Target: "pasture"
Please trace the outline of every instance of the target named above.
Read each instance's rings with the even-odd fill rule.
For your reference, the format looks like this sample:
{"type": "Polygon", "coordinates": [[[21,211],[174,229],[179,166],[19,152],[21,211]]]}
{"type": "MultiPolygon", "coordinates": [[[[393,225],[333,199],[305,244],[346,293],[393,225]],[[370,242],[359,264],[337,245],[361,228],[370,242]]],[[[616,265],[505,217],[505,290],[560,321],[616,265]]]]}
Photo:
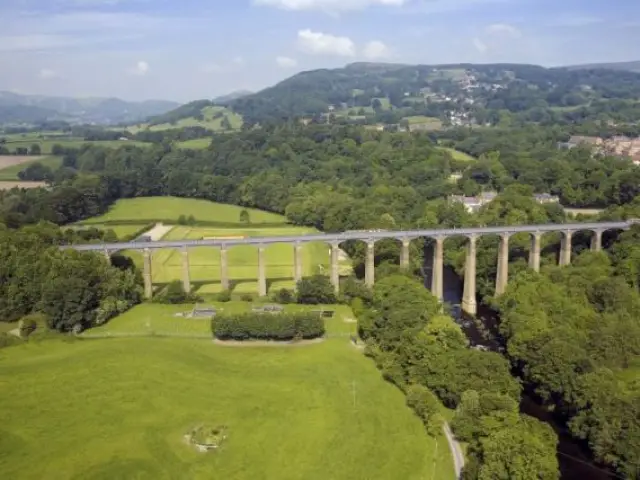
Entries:
{"type": "Polygon", "coordinates": [[[4,155],[0,157],[0,181],[9,181],[18,180],[18,174],[23,170],[33,163],[38,162],[54,170],[60,167],[62,160],[60,157],[50,156],[24,156],[4,155]]]}
{"type": "Polygon", "coordinates": [[[223,119],[226,118],[229,122],[232,130],[239,130],[243,123],[242,116],[233,112],[225,107],[215,106],[209,106],[202,109],[202,120],[193,117],[183,118],[172,124],[168,123],[160,124],[156,125],[142,124],[130,127],[126,127],[128,131],[134,134],[144,130],[155,131],[159,131],[199,126],[217,132],[221,132],[225,131],[222,125],[223,119]]]}
{"type": "Polygon", "coordinates": [[[183,149],[189,149],[200,150],[208,148],[211,144],[211,138],[200,138],[179,142],[176,143],[177,147],[183,149]]]}
{"type": "MultiPolygon", "coordinates": [[[[170,240],[217,238],[296,235],[315,233],[313,229],[297,227],[261,228],[215,228],[175,226],[162,240],[170,240]]],[[[258,292],[258,250],[257,246],[243,245],[229,248],[227,253],[228,263],[228,273],[231,285],[231,289],[234,294],[254,294],[258,292]]],[[[216,247],[197,247],[189,249],[190,277],[193,289],[200,294],[212,294],[220,292],[222,288],[220,281],[220,249],[216,247]]],[[[268,293],[283,288],[293,289],[294,285],[294,246],[284,243],[265,246],[266,274],[268,293]]],[[[176,249],[161,249],[152,251],[152,282],[156,285],[162,285],[182,278],[182,252],[176,249]]],[[[329,267],[329,246],[321,241],[304,244],[302,251],[303,275],[308,276],[319,273],[327,274],[329,267]]],[[[340,275],[349,275],[351,271],[350,261],[346,256],[340,263],[340,275]]],[[[132,251],[127,253],[141,269],[142,266],[142,254],[132,251]]]]}
{"type": "MultiPolygon", "coordinates": [[[[83,221],[82,224],[126,223],[136,223],[143,224],[157,220],[172,220],[176,223],[181,215],[187,216],[193,215],[197,221],[231,224],[240,224],[240,213],[244,208],[237,206],[217,203],[204,200],[172,197],[143,197],[139,198],[118,200],[115,204],[106,214],[83,221]]],[[[248,213],[251,224],[269,223],[274,224],[285,224],[286,218],[280,215],[255,209],[246,209],[248,213]]]]}
{"type": "MultiPolygon", "coordinates": [[[[342,338],[329,338],[320,343],[298,347],[225,347],[204,339],[156,338],[114,338],[110,339],[46,340],[0,350],[0,377],[3,383],[0,398],[0,468],[4,478],[37,479],[45,478],[93,480],[123,478],[152,479],[231,479],[324,480],[451,479],[455,477],[445,438],[429,438],[420,421],[406,405],[403,393],[382,379],[374,364],[342,338]],[[203,424],[226,426],[228,438],[217,451],[198,453],[182,438],[191,428],[203,424]]],[[[174,319],[178,322],[193,322],[188,319],[174,319]]]]}
{"type": "Polygon", "coordinates": [[[452,148],[446,147],[437,147],[441,150],[448,152],[452,156],[454,160],[465,162],[475,162],[476,158],[466,153],[452,148]]]}
{"type": "Polygon", "coordinates": [[[32,137],[8,139],[5,146],[10,152],[15,152],[17,148],[25,148],[29,149],[33,144],[39,144],[42,155],[51,155],[53,146],[57,144],[65,148],[79,148],[85,145],[101,146],[107,148],[118,148],[124,146],[129,146],[146,147],[152,145],[151,143],[133,141],[115,140],[93,141],[87,141],[80,137],[46,137],[42,138],[31,136],[32,137]]]}

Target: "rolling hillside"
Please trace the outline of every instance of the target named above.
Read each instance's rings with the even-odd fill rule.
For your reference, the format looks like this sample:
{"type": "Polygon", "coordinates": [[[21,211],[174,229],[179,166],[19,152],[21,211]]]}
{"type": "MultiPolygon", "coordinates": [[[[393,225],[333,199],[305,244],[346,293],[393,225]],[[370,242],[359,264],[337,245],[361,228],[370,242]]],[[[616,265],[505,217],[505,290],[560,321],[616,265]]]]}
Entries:
{"type": "Polygon", "coordinates": [[[130,132],[135,133],[145,130],[158,131],[189,127],[200,127],[217,132],[218,131],[231,131],[241,129],[243,122],[242,117],[225,107],[214,104],[214,102],[207,100],[198,100],[181,106],[164,114],[151,118],[145,123],[133,126],[128,128],[130,132]]]}
{"type": "Polygon", "coordinates": [[[602,63],[590,64],[578,65],[566,67],[571,70],[600,69],[618,70],[636,72],[640,72],[640,61],[632,61],[628,62],[602,63]]]}

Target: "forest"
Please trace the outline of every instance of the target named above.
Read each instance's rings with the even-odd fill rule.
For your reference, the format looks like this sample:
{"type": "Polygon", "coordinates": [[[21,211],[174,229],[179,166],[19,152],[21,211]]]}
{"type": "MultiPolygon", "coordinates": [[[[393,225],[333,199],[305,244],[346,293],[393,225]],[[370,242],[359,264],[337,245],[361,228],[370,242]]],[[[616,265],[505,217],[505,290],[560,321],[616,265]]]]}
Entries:
{"type": "MultiPolygon", "coordinates": [[[[412,227],[560,223],[568,220],[559,204],[541,205],[531,197],[534,192],[557,193],[565,206],[608,206],[601,218],[640,218],[640,169],[621,158],[594,156],[588,149],[559,150],[555,144],[566,133],[560,128],[513,129],[508,136],[495,132],[453,131],[440,137],[371,131],[359,127],[327,125],[303,128],[286,125],[213,137],[215,148],[199,151],[173,149],[167,142],[144,149],[127,146],[113,151],[92,146],[65,151],[62,167],[50,173],[50,189],[0,191],[0,240],[3,244],[0,277],[0,316],[13,321],[38,311],[46,314],[52,328],[65,331],[103,321],[140,300],[140,275],[122,258],[109,265],[102,257],[57,249],[60,244],[100,240],[99,235],[72,234],[57,227],[103,213],[118,198],[165,195],[200,198],[284,213],[292,224],[313,226],[328,232],[375,228],[395,229],[412,227]],[[473,217],[460,205],[442,200],[449,194],[472,194],[493,188],[501,194],[473,217]],[[456,160],[440,146],[447,144],[478,156],[475,162],[456,160]],[[461,173],[461,179],[452,182],[451,173],[461,173]]],[[[439,312],[436,299],[408,272],[400,272],[398,243],[387,240],[376,245],[377,285],[369,292],[353,279],[344,285],[342,301],[349,301],[360,318],[359,329],[383,375],[407,393],[407,401],[430,429],[437,420],[430,394],[457,411],[452,424],[456,434],[469,443],[467,478],[535,478],[558,478],[554,434],[548,427],[517,412],[522,390],[532,391],[565,422],[573,435],[587,444],[596,459],[630,480],[640,476],[640,386],[637,381],[640,334],[637,313],[640,278],[639,231],[612,233],[605,238],[606,253],[588,253],[588,238],[576,235],[574,265],[565,269],[555,268],[558,238],[545,236],[541,275],[526,271],[527,238],[514,237],[511,243],[511,282],[505,296],[493,298],[498,239],[483,237],[478,246],[478,288],[480,299],[500,312],[500,332],[507,345],[506,355],[471,350],[454,321],[439,312]]],[[[446,262],[461,273],[464,260],[463,240],[451,239],[445,247],[446,262]]],[[[363,245],[345,246],[361,274],[363,245]]],[[[423,256],[415,241],[412,267],[418,268],[423,256]]]]}

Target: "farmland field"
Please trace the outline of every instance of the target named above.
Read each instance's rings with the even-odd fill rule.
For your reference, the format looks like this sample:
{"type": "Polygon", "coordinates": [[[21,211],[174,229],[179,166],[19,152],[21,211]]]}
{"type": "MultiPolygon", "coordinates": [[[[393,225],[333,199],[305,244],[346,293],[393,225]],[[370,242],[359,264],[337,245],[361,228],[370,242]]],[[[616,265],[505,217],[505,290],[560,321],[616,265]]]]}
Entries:
{"type": "Polygon", "coordinates": [[[209,147],[211,143],[211,138],[201,138],[197,139],[193,139],[176,143],[179,148],[188,149],[195,149],[193,150],[205,149],[209,147]]]}
{"type": "Polygon", "coordinates": [[[83,228],[81,229],[95,228],[99,230],[113,230],[119,239],[132,235],[137,232],[141,230],[146,224],[142,223],[143,224],[121,224],[123,225],[115,224],[110,225],[96,224],[80,224],[72,225],[71,228],[78,229],[83,228]]]}
{"type": "Polygon", "coordinates": [[[29,149],[34,143],[40,146],[42,154],[47,155],[51,154],[52,149],[54,145],[58,144],[65,148],[78,148],[86,144],[111,148],[117,148],[125,146],[134,146],[143,147],[150,146],[151,143],[132,141],[106,140],[104,141],[86,141],[82,138],[64,137],[58,138],[47,138],[43,139],[35,138],[8,140],[5,146],[9,151],[13,152],[20,147],[29,149]]]}
{"type": "MultiPolygon", "coordinates": [[[[176,221],[182,215],[188,216],[193,215],[197,221],[203,221],[240,224],[239,218],[242,207],[211,202],[204,200],[169,197],[143,197],[131,199],[119,200],[106,214],[86,220],[81,224],[102,224],[106,222],[112,223],[133,221],[142,224],[155,220],[165,220],[172,219],[176,221]]],[[[250,224],[269,223],[285,224],[286,220],[283,216],[268,212],[252,209],[246,209],[250,216],[250,224]]]]}
{"type": "Polygon", "coordinates": [[[17,156],[9,155],[7,156],[0,156],[0,180],[7,181],[18,180],[18,173],[26,168],[33,163],[38,162],[49,167],[53,170],[55,170],[61,165],[62,161],[61,157],[47,156],[17,156]]]}
{"type": "MultiPolygon", "coordinates": [[[[402,479],[454,479],[452,461],[444,439],[428,437],[420,420],[405,405],[404,394],[383,379],[371,361],[351,346],[346,338],[328,338],[320,343],[299,347],[270,347],[236,348],[216,345],[205,339],[155,338],[114,338],[32,342],[2,350],[0,368],[3,389],[0,398],[0,470],[6,479],[188,479],[281,480],[402,479]],[[191,428],[202,424],[227,426],[227,438],[218,451],[198,453],[182,439],[191,428]]],[[[138,307],[113,323],[135,321],[138,314],[155,322],[157,314],[138,307]]],[[[171,314],[181,307],[148,306],[171,314]]],[[[186,324],[194,320],[173,318],[186,324]]]]}
{"type": "Polygon", "coordinates": [[[199,126],[214,131],[225,131],[222,127],[222,120],[226,117],[229,121],[233,130],[237,130],[241,128],[243,123],[242,116],[235,113],[224,107],[214,106],[209,106],[202,109],[203,120],[199,120],[194,117],[184,118],[179,120],[174,124],[167,123],[155,125],[142,124],[126,128],[128,131],[134,134],[143,130],[158,131],[181,128],[199,126]],[[220,114],[222,114],[222,117],[213,118],[220,114]]]}
{"type": "MultiPolygon", "coordinates": [[[[163,240],[201,239],[208,237],[218,238],[295,235],[314,233],[313,229],[297,227],[255,228],[214,228],[176,226],[163,240]]],[[[200,294],[210,294],[219,292],[222,288],[220,281],[220,249],[215,247],[197,247],[189,249],[190,278],[194,288],[200,294]]],[[[258,289],[258,250],[256,246],[245,245],[228,248],[228,273],[233,293],[256,293],[258,289]]],[[[282,288],[294,288],[294,246],[285,243],[265,246],[265,253],[267,285],[270,292],[282,288]]],[[[175,249],[162,249],[152,251],[152,280],[154,284],[160,285],[182,278],[182,253],[175,249]]],[[[328,272],[329,264],[329,246],[322,242],[313,242],[302,245],[303,276],[328,272]]],[[[341,275],[351,274],[351,264],[347,257],[340,262],[341,275]]],[[[142,266],[142,257],[139,252],[128,253],[137,265],[142,266]]]]}
{"type": "Polygon", "coordinates": [[[29,181],[22,182],[24,181],[4,181],[0,180],[0,190],[9,190],[13,188],[23,188],[27,189],[34,188],[45,187],[47,183],[43,182],[29,181]]]}

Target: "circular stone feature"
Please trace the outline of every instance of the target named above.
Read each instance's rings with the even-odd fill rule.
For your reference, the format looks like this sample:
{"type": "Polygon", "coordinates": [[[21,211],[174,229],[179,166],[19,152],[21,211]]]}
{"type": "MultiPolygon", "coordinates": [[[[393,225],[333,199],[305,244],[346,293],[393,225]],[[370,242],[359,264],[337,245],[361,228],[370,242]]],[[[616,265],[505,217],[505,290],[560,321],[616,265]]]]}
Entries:
{"type": "Polygon", "coordinates": [[[218,449],[227,438],[227,427],[222,425],[212,427],[209,425],[201,425],[191,430],[185,437],[189,444],[193,445],[198,451],[205,452],[212,450],[218,449]]]}

